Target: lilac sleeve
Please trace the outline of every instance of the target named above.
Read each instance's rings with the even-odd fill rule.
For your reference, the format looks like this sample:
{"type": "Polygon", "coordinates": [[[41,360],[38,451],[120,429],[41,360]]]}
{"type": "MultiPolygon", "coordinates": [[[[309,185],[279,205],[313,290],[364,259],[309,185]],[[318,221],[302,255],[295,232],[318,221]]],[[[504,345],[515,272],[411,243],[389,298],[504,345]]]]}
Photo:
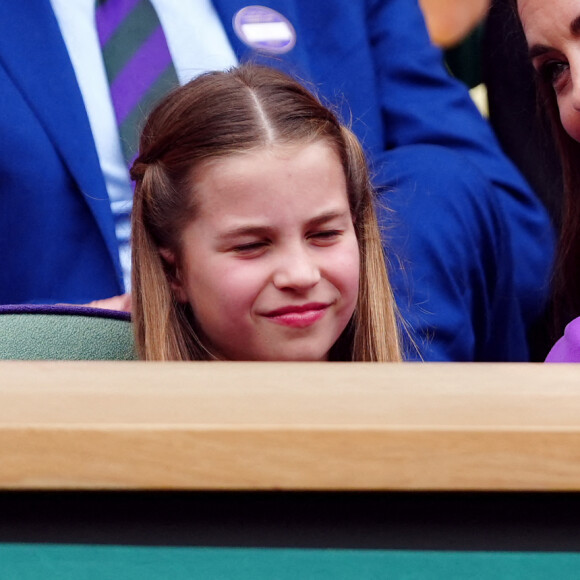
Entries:
{"type": "Polygon", "coordinates": [[[580,362],[580,317],[575,319],[566,326],[564,336],[559,339],[549,352],[545,362],[580,362]]]}

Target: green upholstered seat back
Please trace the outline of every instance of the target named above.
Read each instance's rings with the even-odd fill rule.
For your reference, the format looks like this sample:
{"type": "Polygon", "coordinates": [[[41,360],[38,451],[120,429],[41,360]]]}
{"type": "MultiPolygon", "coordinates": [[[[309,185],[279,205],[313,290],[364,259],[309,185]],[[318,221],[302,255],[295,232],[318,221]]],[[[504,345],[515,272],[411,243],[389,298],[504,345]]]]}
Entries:
{"type": "Polygon", "coordinates": [[[124,313],[80,306],[58,305],[13,305],[0,307],[0,359],[39,360],[131,360],[136,359],[130,315],[124,313]]]}

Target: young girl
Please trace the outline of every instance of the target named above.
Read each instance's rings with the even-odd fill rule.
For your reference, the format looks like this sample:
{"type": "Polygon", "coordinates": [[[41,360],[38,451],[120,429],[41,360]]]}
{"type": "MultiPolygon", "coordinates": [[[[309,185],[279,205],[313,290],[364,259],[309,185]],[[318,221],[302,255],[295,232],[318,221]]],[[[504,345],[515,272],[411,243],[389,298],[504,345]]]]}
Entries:
{"type": "Polygon", "coordinates": [[[140,153],[130,172],[136,183],[133,216],[133,315],[139,356],[146,360],[322,360],[395,361],[401,360],[393,297],[387,276],[364,153],[353,134],[304,87],[279,71],[249,64],[227,72],[206,73],[171,94],[151,113],[140,140],[140,153]]]}
{"type": "MultiPolygon", "coordinates": [[[[551,123],[562,162],[564,186],[564,206],[562,220],[562,228],[556,273],[555,305],[557,326],[561,328],[574,317],[580,316],[580,0],[513,0],[513,5],[519,16],[525,34],[532,63],[537,73],[537,85],[541,103],[551,123]]],[[[547,361],[580,362],[580,318],[576,318],[566,329],[564,336],[548,355],[547,361]]]]}

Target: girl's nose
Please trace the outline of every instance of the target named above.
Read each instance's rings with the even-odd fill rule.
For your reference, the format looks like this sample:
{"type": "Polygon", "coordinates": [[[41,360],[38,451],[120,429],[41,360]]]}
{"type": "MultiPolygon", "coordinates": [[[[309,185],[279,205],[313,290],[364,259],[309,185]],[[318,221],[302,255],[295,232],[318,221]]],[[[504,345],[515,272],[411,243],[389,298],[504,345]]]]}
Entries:
{"type": "Polygon", "coordinates": [[[280,254],[278,263],[273,278],[274,285],[279,289],[296,289],[301,290],[310,288],[317,284],[321,278],[320,270],[316,261],[307,249],[302,248],[294,248],[290,251],[286,252],[280,254]]]}

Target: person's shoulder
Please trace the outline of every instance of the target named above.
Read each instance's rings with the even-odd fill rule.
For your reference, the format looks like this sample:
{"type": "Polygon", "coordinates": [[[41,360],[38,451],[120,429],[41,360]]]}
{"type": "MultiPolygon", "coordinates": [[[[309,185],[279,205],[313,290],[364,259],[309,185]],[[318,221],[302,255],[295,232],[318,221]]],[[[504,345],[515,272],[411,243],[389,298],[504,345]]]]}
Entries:
{"type": "Polygon", "coordinates": [[[572,321],[566,326],[564,334],[551,349],[546,359],[546,362],[580,362],[580,316],[572,321]]]}

